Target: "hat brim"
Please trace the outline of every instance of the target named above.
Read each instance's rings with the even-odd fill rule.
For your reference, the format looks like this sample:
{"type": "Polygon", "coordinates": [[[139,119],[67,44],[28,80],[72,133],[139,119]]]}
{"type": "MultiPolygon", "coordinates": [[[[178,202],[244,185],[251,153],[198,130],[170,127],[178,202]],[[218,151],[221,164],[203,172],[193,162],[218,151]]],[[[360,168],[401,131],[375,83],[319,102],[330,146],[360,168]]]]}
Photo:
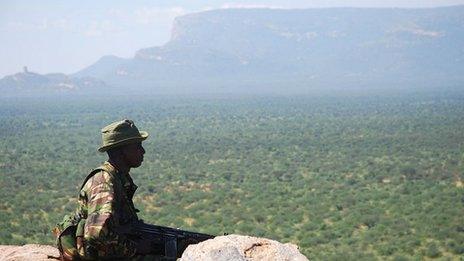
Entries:
{"type": "Polygon", "coordinates": [[[138,137],[133,137],[122,140],[119,141],[105,146],[101,146],[98,150],[100,152],[105,152],[110,149],[124,145],[134,143],[136,142],[146,140],[149,135],[148,133],[144,131],[140,131],[140,136],[138,137]]]}

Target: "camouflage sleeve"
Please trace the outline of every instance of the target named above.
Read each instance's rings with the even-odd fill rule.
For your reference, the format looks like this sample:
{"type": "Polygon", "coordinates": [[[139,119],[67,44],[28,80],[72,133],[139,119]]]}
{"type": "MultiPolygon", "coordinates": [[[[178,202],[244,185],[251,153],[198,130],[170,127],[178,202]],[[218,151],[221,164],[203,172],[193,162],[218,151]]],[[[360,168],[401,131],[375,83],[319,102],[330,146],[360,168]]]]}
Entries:
{"type": "Polygon", "coordinates": [[[111,177],[107,172],[102,171],[91,178],[83,189],[87,187],[88,209],[88,215],[84,229],[84,239],[86,243],[86,255],[99,258],[110,257],[132,257],[135,253],[135,245],[124,236],[115,232],[114,228],[118,226],[115,216],[115,195],[114,182],[111,177]]]}

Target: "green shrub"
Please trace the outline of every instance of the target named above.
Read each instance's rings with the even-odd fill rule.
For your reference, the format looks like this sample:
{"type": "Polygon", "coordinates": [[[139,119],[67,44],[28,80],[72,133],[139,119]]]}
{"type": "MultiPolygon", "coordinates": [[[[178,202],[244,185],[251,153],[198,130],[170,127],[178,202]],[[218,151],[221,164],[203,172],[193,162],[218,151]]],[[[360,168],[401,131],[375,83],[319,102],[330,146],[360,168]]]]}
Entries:
{"type": "Polygon", "coordinates": [[[456,241],[452,240],[447,243],[447,248],[448,246],[449,251],[457,255],[461,255],[464,254],[464,244],[458,244],[456,241]]]}
{"type": "Polygon", "coordinates": [[[430,243],[427,247],[425,251],[425,255],[428,257],[432,258],[436,258],[442,255],[438,247],[435,243],[430,243]]]}

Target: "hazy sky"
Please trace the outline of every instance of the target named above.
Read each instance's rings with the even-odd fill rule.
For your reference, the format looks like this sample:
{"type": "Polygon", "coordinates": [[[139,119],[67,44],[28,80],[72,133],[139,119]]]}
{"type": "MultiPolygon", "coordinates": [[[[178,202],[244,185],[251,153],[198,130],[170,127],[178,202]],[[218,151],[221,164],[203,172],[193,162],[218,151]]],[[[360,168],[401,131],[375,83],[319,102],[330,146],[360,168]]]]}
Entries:
{"type": "Polygon", "coordinates": [[[464,5],[464,0],[327,0],[299,1],[295,0],[249,1],[203,1],[171,0],[145,1],[141,0],[121,1],[109,0],[87,1],[66,1],[2,0],[0,4],[0,77],[21,71],[23,66],[27,65],[30,71],[41,73],[59,72],[68,73],[73,73],[97,61],[101,56],[110,54],[122,57],[132,57],[135,51],[141,48],[162,45],[169,40],[172,21],[176,17],[187,13],[219,8],[242,8],[259,7],[282,8],[311,8],[349,6],[360,7],[430,7],[454,5],[464,5]]]}

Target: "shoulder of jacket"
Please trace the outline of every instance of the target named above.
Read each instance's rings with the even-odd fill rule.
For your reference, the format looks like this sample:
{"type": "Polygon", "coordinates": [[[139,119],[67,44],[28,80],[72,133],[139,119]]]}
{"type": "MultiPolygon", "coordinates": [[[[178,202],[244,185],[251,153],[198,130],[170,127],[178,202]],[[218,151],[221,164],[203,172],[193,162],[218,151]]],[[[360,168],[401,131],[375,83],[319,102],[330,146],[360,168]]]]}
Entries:
{"type": "Polygon", "coordinates": [[[91,171],[87,176],[82,184],[81,189],[81,190],[89,187],[93,184],[110,183],[112,183],[114,179],[114,173],[110,170],[106,168],[99,167],[91,171]]]}

